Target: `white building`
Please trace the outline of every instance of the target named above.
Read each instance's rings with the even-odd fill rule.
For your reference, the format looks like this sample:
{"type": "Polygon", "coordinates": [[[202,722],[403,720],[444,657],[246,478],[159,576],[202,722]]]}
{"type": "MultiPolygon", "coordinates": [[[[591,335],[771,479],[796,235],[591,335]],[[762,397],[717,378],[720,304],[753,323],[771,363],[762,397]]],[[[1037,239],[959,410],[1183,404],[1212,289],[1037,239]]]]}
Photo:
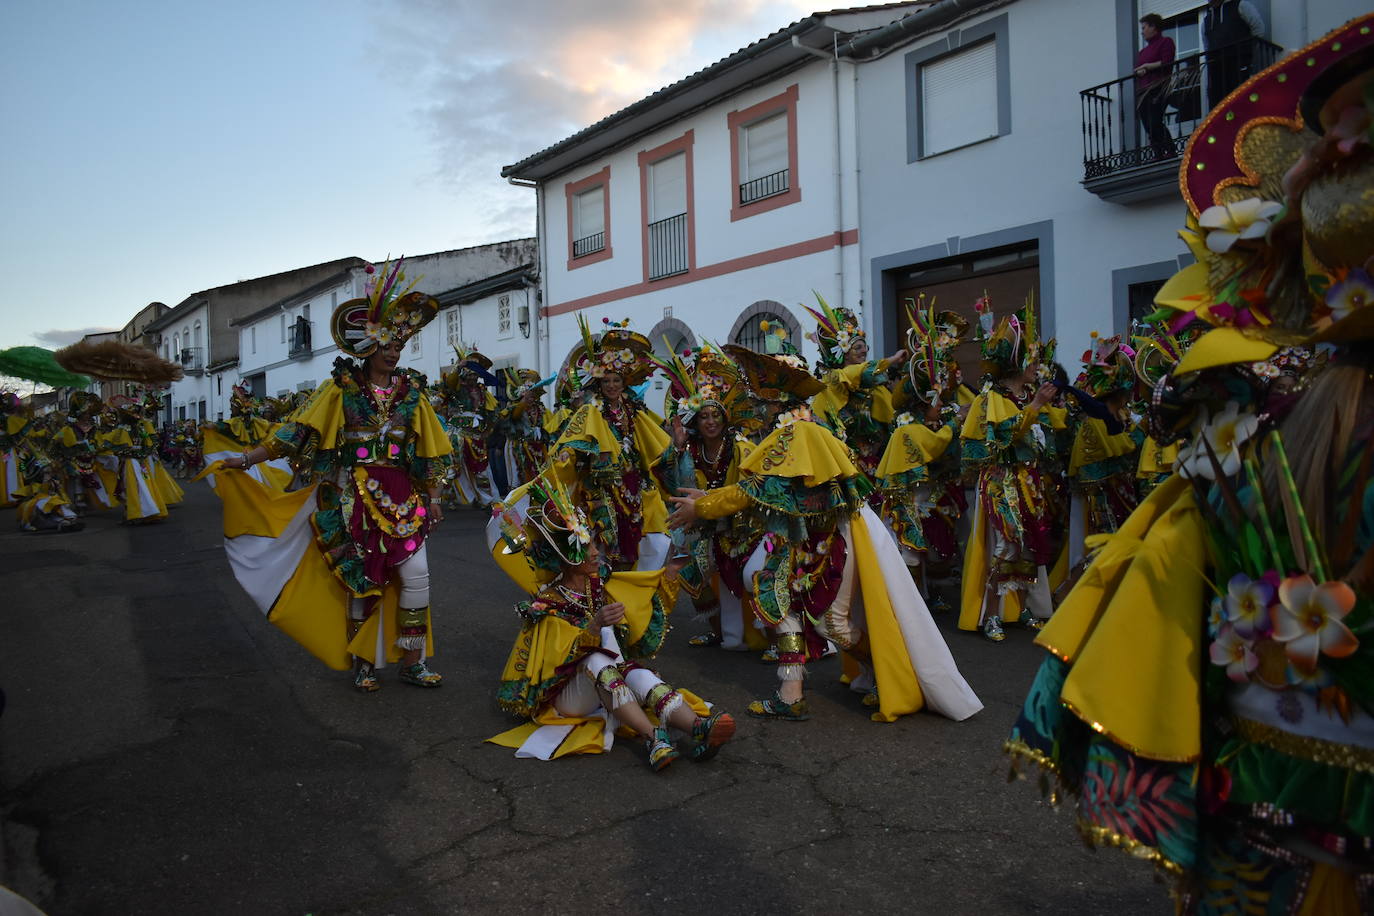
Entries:
{"type": "MultiPolygon", "coordinates": [[[[498,365],[534,365],[536,355],[533,323],[535,240],[520,239],[406,258],[403,269],[410,280],[420,280],[417,289],[435,296],[442,306],[437,318],[409,341],[400,364],[421,371],[434,381],[442,369],[454,363],[454,343],[478,347],[498,365]]],[[[231,324],[238,336],[238,374],[257,396],[276,396],[313,388],[329,376],[340,352],[333,340],[328,323],[337,304],[363,296],[368,276],[365,263],[358,261],[313,284],[239,318],[231,324]]]]}
{"type": "MultiPolygon", "coordinates": [[[[1132,70],[1139,41],[1138,17],[1150,11],[1166,15],[1182,61],[1168,119],[1178,150],[1194,125],[1207,80],[1186,82],[1188,56],[1200,42],[1197,0],[945,0],[817,12],[501,171],[536,190],[543,317],[539,367],[553,373],[578,343],[577,314],[592,323],[627,317],[659,347],[709,340],[756,343],[760,318],[780,319],[810,358],[816,349],[799,338],[813,326],[799,305],[815,303],[812,291],[859,311],[879,353],[901,346],[901,299],[928,291],[942,306],[966,309],[986,288],[999,310],[1015,309],[1033,292],[1046,334],[1058,334],[1066,363],[1087,346],[1089,331],[1124,331],[1163,280],[1187,260],[1176,232],[1187,215],[1176,191],[1177,160],[1142,144],[1134,110],[1132,70]]],[[[1258,59],[1300,46],[1360,12],[1357,0],[1256,0],[1267,34],[1253,41],[1258,59]]]]}

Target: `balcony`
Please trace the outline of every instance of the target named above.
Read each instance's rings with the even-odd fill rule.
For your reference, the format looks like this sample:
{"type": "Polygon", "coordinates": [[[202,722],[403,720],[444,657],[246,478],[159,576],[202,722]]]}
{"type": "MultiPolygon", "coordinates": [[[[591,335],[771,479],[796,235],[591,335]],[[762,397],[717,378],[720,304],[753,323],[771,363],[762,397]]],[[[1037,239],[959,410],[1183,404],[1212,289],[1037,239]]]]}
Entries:
{"type": "Polygon", "coordinates": [[[312,353],[312,323],[304,318],[300,318],[291,326],[288,336],[288,359],[308,358],[312,353]]]}
{"type": "Polygon", "coordinates": [[[188,374],[199,374],[204,372],[203,350],[199,347],[182,348],[179,354],[178,362],[188,374]]]}
{"type": "Polygon", "coordinates": [[[688,272],[689,267],[687,224],[687,214],[683,213],[648,224],[649,271],[648,280],[660,279],[688,272]]]}
{"type": "Polygon", "coordinates": [[[1282,57],[1282,48],[1263,39],[1253,38],[1235,44],[1178,58],[1165,82],[1138,91],[1136,75],[1128,75],[1080,92],[1083,142],[1084,187],[1105,200],[1124,204],[1176,194],[1178,161],[1191,135],[1215,102],[1246,79],[1282,57]],[[1145,105],[1160,107],[1165,134],[1152,141],[1139,113],[1145,105]]]}
{"type": "Polygon", "coordinates": [[[601,231],[573,241],[573,259],[578,258],[601,251],[605,249],[605,232],[601,231]]]}
{"type": "Polygon", "coordinates": [[[777,172],[742,183],[739,187],[739,202],[741,206],[766,198],[785,193],[789,190],[789,169],[783,169],[777,172]]]}

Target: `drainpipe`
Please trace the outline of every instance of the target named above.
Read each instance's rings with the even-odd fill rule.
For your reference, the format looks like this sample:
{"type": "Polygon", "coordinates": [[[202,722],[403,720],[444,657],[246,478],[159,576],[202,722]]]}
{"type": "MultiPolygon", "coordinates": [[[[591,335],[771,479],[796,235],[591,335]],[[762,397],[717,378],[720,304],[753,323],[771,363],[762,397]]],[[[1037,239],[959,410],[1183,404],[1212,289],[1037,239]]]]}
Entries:
{"type": "MultiPolygon", "coordinates": [[[[832,96],[833,100],[835,183],[834,192],[835,210],[834,223],[836,238],[836,262],[835,273],[840,305],[846,305],[846,284],[843,246],[840,238],[843,231],[843,181],[841,152],[840,99],[837,52],[827,53],[803,44],[794,34],[790,40],[793,47],[829,62],[832,78],[832,96]]],[[[837,33],[832,40],[837,43],[837,33]]],[[[799,181],[799,176],[794,176],[794,181],[799,181]]]]}
{"type": "MultiPolygon", "coordinates": [[[[517,187],[534,189],[536,196],[536,227],[537,269],[536,304],[530,311],[531,334],[535,335],[537,359],[536,368],[542,378],[547,376],[550,363],[548,334],[543,333],[541,309],[547,300],[546,225],[544,199],[540,182],[511,177],[507,177],[508,184],[517,187]]],[[[528,287],[526,287],[526,302],[529,300],[528,287]]]]}

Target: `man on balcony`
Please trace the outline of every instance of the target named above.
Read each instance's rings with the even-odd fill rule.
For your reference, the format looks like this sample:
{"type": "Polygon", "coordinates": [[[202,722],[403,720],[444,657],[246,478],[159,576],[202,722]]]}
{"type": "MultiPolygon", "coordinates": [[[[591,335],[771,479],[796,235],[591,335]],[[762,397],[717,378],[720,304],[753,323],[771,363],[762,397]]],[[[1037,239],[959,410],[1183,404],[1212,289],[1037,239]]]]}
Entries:
{"type": "Polygon", "coordinates": [[[1248,0],[1210,0],[1202,19],[1202,35],[1207,67],[1209,107],[1215,107],[1232,91],[1252,75],[1253,39],[1263,35],[1264,23],[1255,6],[1248,0]]]}
{"type": "Polygon", "coordinates": [[[1177,155],[1174,141],[1165,124],[1165,111],[1168,101],[1168,88],[1175,55],[1174,41],[1163,34],[1163,18],[1158,14],[1150,13],[1140,19],[1141,38],[1147,43],[1138,51],[1135,70],[1136,78],[1135,85],[1137,113],[1146,132],[1156,161],[1177,155]]]}

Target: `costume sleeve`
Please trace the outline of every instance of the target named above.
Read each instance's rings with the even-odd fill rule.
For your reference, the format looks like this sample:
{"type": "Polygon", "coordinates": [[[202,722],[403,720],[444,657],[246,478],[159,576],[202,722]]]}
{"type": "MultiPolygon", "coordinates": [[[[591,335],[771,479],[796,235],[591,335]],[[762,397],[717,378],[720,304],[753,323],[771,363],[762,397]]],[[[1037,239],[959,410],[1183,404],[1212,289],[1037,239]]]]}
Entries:
{"type": "Polygon", "coordinates": [[[750,500],[746,492],[737,484],[710,490],[696,502],[696,512],[699,518],[708,519],[722,518],[741,511],[749,506],[750,500]]]}

